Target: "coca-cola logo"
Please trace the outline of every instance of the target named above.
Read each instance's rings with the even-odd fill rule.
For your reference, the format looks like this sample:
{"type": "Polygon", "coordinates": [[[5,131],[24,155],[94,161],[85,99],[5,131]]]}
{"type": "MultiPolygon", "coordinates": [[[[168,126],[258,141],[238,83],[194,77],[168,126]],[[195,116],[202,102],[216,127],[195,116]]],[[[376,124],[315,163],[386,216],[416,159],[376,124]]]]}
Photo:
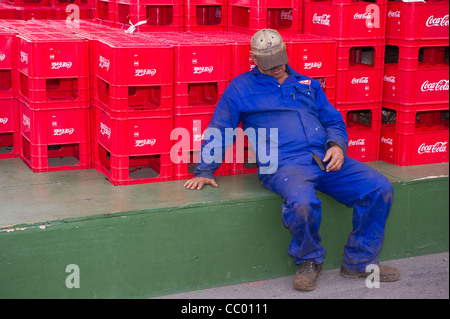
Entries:
{"type": "Polygon", "coordinates": [[[68,135],[72,135],[74,132],[75,131],[74,128],[67,128],[65,129],[54,129],[53,134],[55,136],[68,135]]]}
{"type": "Polygon", "coordinates": [[[154,76],[156,73],[156,69],[135,69],[135,76],[140,77],[147,75],[154,76]]]}
{"type": "Polygon", "coordinates": [[[99,66],[100,68],[104,68],[108,71],[109,71],[110,65],[110,61],[102,56],[99,56],[99,66]]]}
{"type": "Polygon", "coordinates": [[[449,15],[445,15],[444,17],[438,18],[437,18],[432,15],[427,19],[426,24],[426,26],[429,27],[448,27],[449,25],[449,15]]]}
{"type": "Polygon", "coordinates": [[[108,138],[109,139],[111,135],[111,130],[108,126],[101,122],[100,123],[100,132],[102,135],[106,135],[108,138]]]}
{"type": "Polygon", "coordinates": [[[29,117],[24,114],[23,113],[23,117],[22,124],[26,127],[30,128],[30,121],[29,117]]]}
{"type": "Polygon", "coordinates": [[[372,16],[370,12],[367,12],[363,13],[355,13],[354,18],[356,20],[364,19],[364,20],[368,19],[372,19],[372,16]]]}
{"type": "Polygon", "coordinates": [[[212,67],[214,66],[205,66],[207,67],[203,66],[205,67],[194,67],[194,74],[208,73],[212,73],[214,68],[212,67]]]}
{"type": "Polygon", "coordinates": [[[8,122],[8,118],[0,118],[0,124],[6,124],[8,122]]]}
{"type": "Polygon", "coordinates": [[[449,89],[449,80],[441,80],[437,82],[430,82],[427,80],[422,84],[421,89],[422,92],[433,91],[448,91],[449,89]]]}
{"type": "Polygon", "coordinates": [[[393,145],[393,139],[391,138],[385,138],[384,136],[382,137],[381,138],[381,142],[385,144],[392,145],[393,145]]]}
{"type": "Polygon", "coordinates": [[[386,82],[395,83],[395,76],[390,76],[384,75],[383,80],[384,81],[386,82]]]}
{"type": "Polygon", "coordinates": [[[283,20],[290,20],[291,22],[292,18],[292,9],[288,11],[283,10],[281,11],[280,18],[283,20]]]}
{"type": "Polygon", "coordinates": [[[322,62],[312,62],[308,63],[304,63],[304,69],[310,69],[315,68],[320,69],[322,65],[322,62]]]}
{"type": "Polygon", "coordinates": [[[331,15],[324,14],[322,15],[318,15],[316,12],[313,17],[313,24],[318,24],[323,25],[330,26],[330,19],[331,15]]]}
{"type": "Polygon", "coordinates": [[[3,61],[6,57],[6,55],[4,54],[0,54],[0,61],[3,61]]]}
{"type": "Polygon", "coordinates": [[[388,17],[393,18],[400,18],[400,11],[389,11],[387,15],[388,17]]]}
{"type": "Polygon", "coordinates": [[[135,140],[135,147],[144,147],[142,146],[148,145],[152,146],[156,143],[156,139],[141,139],[139,140],[135,140]]]}
{"type": "Polygon", "coordinates": [[[22,51],[20,52],[21,62],[26,62],[24,63],[28,64],[28,54],[22,51]]]}
{"type": "Polygon", "coordinates": [[[418,154],[433,153],[440,153],[445,152],[447,151],[447,147],[448,141],[444,142],[437,142],[433,145],[428,145],[424,143],[421,144],[418,149],[418,154]]]}
{"type": "Polygon", "coordinates": [[[365,145],[365,139],[360,139],[356,140],[351,140],[348,142],[348,146],[354,146],[361,145],[365,145]]]}
{"type": "Polygon", "coordinates": [[[351,84],[368,84],[369,78],[370,77],[362,77],[358,79],[357,78],[353,78],[351,82],[351,84]]]}
{"type": "Polygon", "coordinates": [[[51,65],[51,69],[58,69],[65,68],[70,69],[72,65],[72,62],[52,62],[51,65]]]}

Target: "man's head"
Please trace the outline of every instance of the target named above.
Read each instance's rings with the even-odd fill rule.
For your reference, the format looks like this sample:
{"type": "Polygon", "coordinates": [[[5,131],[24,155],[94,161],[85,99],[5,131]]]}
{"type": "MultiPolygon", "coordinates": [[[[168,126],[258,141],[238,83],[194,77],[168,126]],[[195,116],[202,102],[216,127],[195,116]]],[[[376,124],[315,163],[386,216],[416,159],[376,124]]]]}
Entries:
{"type": "Polygon", "coordinates": [[[286,46],[280,34],[276,30],[270,29],[262,29],[254,34],[251,40],[251,50],[252,52],[251,57],[253,61],[263,73],[275,76],[277,73],[281,72],[280,69],[284,72],[285,66],[289,61],[286,51],[286,46]]]}

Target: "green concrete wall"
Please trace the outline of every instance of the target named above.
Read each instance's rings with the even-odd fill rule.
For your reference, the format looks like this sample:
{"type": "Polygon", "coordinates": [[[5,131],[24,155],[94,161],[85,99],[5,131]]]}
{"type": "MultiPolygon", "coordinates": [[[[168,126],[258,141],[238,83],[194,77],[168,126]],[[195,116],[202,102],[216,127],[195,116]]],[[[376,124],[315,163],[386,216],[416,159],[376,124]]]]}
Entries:
{"type": "MultiPolygon", "coordinates": [[[[282,223],[280,212],[281,200],[277,195],[264,192],[263,196],[255,196],[242,199],[214,201],[171,207],[63,219],[40,223],[16,225],[0,228],[0,298],[142,298],[259,280],[295,274],[296,268],[286,251],[291,236],[282,223]],[[79,268],[79,288],[66,288],[66,279],[75,273],[65,271],[68,264],[76,264],[79,268]]],[[[449,181],[448,177],[409,181],[394,182],[395,198],[386,229],[386,239],[379,259],[384,260],[449,251],[449,181]]],[[[351,210],[323,194],[318,194],[323,203],[323,215],[321,229],[322,243],[327,250],[324,269],[339,267],[344,245],[351,228],[351,210]]]]}

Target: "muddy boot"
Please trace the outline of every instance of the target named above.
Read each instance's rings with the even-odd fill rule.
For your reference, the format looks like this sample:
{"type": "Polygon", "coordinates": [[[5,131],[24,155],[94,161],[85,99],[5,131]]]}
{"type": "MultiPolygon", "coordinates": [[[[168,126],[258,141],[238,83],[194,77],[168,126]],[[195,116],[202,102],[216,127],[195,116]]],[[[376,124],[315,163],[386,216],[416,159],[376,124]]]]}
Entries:
{"type": "Polygon", "coordinates": [[[308,260],[300,264],[298,269],[294,278],[293,286],[295,290],[310,291],[316,289],[316,281],[320,274],[322,270],[322,264],[316,264],[312,261],[308,260]]]}
{"type": "MultiPolygon", "coordinates": [[[[400,278],[400,274],[399,270],[393,267],[379,265],[379,278],[380,282],[392,282],[397,280],[400,278]]],[[[367,272],[363,270],[361,271],[351,270],[341,266],[340,273],[341,276],[347,278],[358,278],[365,277],[369,276],[372,272],[367,272]]]]}

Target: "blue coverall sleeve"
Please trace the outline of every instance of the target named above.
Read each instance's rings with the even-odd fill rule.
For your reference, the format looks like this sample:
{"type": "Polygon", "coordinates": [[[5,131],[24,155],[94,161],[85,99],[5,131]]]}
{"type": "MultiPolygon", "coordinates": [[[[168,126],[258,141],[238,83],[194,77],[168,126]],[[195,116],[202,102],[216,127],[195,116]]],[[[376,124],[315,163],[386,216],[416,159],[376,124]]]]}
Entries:
{"type": "Polygon", "coordinates": [[[222,164],[224,160],[227,147],[233,144],[235,139],[235,135],[230,133],[235,131],[240,121],[240,114],[237,100],[234,96],[234,88],[231,83],[227,88],[216,106],[213,116],[204,134],[204,138],[201,149],[201,158],[194,171],[195,177],[201,177],[214,178],[214,173],[222,164]]]}
{"type": "Polygon", "coordinates": [[[345,156],[347,152],[348,140],[348,135],[345,123],[340,112],[329,102],[324,92],[320,86],[316,91],[316,98],[319,116],[319,119],[323,126],[325,130],[327,137],[326,143],[328,147],[330,142],[335,142],[343,151],[345,156]]]}

